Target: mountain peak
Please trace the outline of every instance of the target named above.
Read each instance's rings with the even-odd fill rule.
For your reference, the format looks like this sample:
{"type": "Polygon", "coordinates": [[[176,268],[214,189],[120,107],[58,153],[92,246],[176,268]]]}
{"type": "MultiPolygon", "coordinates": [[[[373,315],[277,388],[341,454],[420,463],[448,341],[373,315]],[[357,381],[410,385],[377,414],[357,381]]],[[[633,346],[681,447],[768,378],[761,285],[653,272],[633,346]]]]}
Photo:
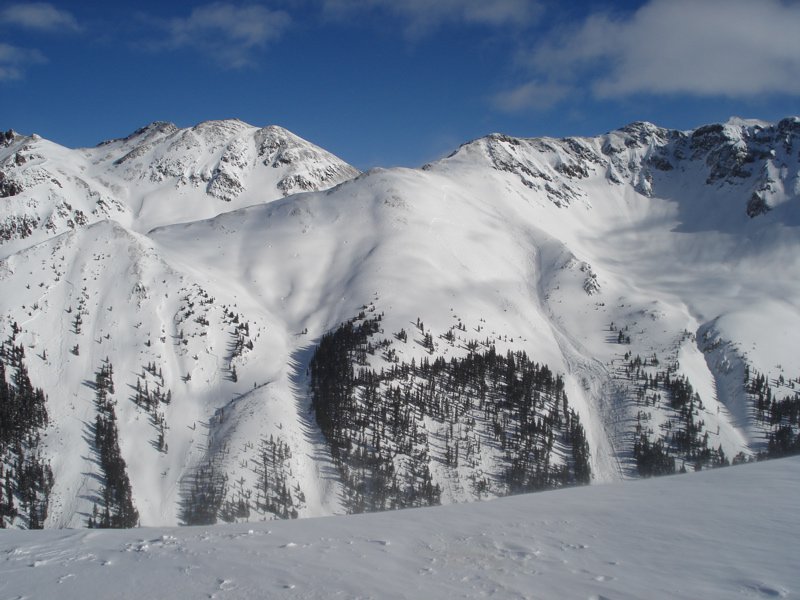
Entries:
{"type": "Polygon", "coordinates": [[[223,120],[209,120],[203,121],[190,128],[190,131],[197,133],[206,138],[228,138],[239,134],[248,129],[255,129],[255,127],[238,119],[225,119],[223,120]]]}
{"type": "Polygon", "coordinates": [[[303,140],[301,138],[289,130],[281,126],[272,124],[274,125],[268,125],[259,129],[259,134],[260,134],[266,137],[287,138],[295,140],[303,140]]]}
{"type": "Polygon", "coordinates": [[[761,129],[773,126],[773,123],[757,119],[749,119],[736,116],[731,116],[724,124],[725,127],[729,129],[740,129],[738,130],[746,129],[761,128],[761,129]]]}
{"type": "Polygon", "coordinates": [[[618,131],[629,133],[637,132],[651,132],[649,133],[664,131],[664,128],[658,126],[649,121],[637,120],[639,121],[634,121],[620,128],[618,131]]]}
{"type": "Polygon", "coordinates": [[[174,123],[165,121],[154,121],[121,138],[113,138],[99,143],[96,147],[101,147],[116,143],[120,143],[125,144],[135,140],[145,142],[157,136],[166,136],[178,130],[178,128],[174,123]]]}
{"type": "Polygon", "coordinates": [[[183,129],[170,122],[155,121],[124,137],[108,140],[93,148],[68,149],[33,136],[21,136],[12,131],[0,133],[0,196],[15,196],[20,204],[0,207],[0,242],[14,240],[18,247],[107,218],[117,219],[135,231],[148,231],[154,227],[211,217],[222,211],[268,202],[296,192],[327,189],[355,176],[358,171],[337,157],[282,128],[274,125],[259,129],[238,119],[204,121],[183,129]]]}
{"type": "Polygon", "coordinates": [[[12,128],[4,132],[0,132],[0,146],[6,147],[10,145],[18,136],[18,135],[12,128]]]}
{"type": "Polygon", "coordinates": [[[800,133],[800,117],[796,116],[790,116],[792,117],[787,117],[779,121],[776,126],[779,132],[793,132],[800,133]]]}

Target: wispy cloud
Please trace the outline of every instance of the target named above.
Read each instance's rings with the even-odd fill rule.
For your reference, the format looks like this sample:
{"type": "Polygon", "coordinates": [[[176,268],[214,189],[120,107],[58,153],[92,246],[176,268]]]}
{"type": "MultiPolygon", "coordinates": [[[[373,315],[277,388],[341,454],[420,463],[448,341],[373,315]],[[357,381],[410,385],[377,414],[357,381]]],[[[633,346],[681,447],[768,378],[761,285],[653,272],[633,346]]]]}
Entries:
{"type": "Polygon", "coordinates": [[[532,0],[438,0],[434,2],[427,0],[323,0],[323,7],[326,14],[336,17],[350,16],[376,10],[385,11],[403,19],[405,32],[413,37],[417,37],[430,33],[442,25],[455,23],[494,26],[512,26],[530,23],[540,13],[540,4],[532,0]]]}
{"type": "Polygon", "coordinates": [[[45,63],[46,59],[42,53],[37,50],[26,49],[17,47],[4,43],[0,43],[0,82],[20,79],[24,76],[25,68],[31,65],[45,63]]]}
{"type": "Polygon", "coordinates": [[[550,81],[529,81],[519,86],[495,94],[493,98],[494,105],[503,110],[509,112],[531,109],[544,110],[556,105],[573,91],[571,85],[550,81]]]}
{"type": "Polygon", "coordinates": [[[203,53],[223,67],[236,69],[255,64],[255,53],[280,38],[291,23],[291,18],[285,11],[268,9],[259,5],[240,6],[226,3],[215,3],[195,8],[186,18],[176,18],[157,23],[168,32],[168,40],[159,47],[189,48],[203,53]]]}
{"type": "MultiPolygon", "coordinates": [[[[0,9],[0,24],[5,28],[14,28],[27,31],[36,31],[46,33],[76,33],[84,30],[70,12],[57,8],[51,4],[39,2],[27,2],[8,5],[0,9]]],[[[38,64],[46,63],[47,59],[43,53],[36,49],[31,49],[0,42],[0,82],[6,82],[23,79],[28,67],[38,64]]]]}
{"type": "Polygon", "coordinates": [[[800,95],[800,3],[777,0],[652,0],[628,16],[594,14],[577,24],[550,35],[532,49],[527,59],[532,72],[530,80],[497,96],[497,106],[511,110],[525,107],[525,94],[530,93],[531,102],[526,105],[536,109],[539,98],[534,92],[538,82],[546,89],[583,88],[597,98],[620,98],[636,94],[750,98],[766,94],[800,95]]]}
{"type": "Polygon", "coordinates": [[[68,11],[57,8],[51,4],[39,2],[11,4],[0,10],[0,23],[8,24],[32,30],[52,32],[80,32],[82,28],[75,17],[68,11]]]}

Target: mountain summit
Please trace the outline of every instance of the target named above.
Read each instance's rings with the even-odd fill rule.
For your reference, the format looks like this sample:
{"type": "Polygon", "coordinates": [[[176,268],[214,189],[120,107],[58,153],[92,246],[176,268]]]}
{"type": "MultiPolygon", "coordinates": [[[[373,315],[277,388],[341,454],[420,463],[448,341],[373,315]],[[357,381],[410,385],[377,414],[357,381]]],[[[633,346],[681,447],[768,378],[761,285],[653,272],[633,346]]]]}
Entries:
{"type": "Polygon", "coordinates": [[[203,122],[191,128],[181,129],[170,123],[155,122],[124,138],[104,142],[94,148],[70,150],[35,136],[22,136],[9,132],[0,156],[0,196],[7,198],[0,210],[0,241],[28,240],[12,244],[14,249],[105,219],[112,219],[132,230],[145,232],[154,227],[212,217],[222,212],[253,204],[267,202],[296,192],[322,190],[354,177],[358,171],[333,155],[280,127],[272,126],[259,129],[237,120],[203,122]]]}

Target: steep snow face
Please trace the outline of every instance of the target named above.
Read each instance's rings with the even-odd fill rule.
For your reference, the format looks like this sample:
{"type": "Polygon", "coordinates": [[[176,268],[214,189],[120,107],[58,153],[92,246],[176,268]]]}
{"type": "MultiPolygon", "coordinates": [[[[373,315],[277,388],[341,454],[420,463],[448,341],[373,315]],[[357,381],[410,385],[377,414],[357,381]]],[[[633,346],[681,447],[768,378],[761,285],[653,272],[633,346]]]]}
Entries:
{"type": "Polygon", "coordinates": [[[6,147],[0,147],[0,234],[3,256],[64,231],[75,229],[102,218],[117,218],[124,214],[126,208],[109,193],[105,186],[87,176],[85,165],[76,159],[75,152],[37,137],[16,135],[8,139],[6,147]]]}
{"type": "Polygon", "coordinates": [[[5,244],[4,255],[53,235],[110,217],[134,230],[145,232],[156,226],[210,217],[222,212],[251,204],[267,202],[294,192],[325,189],[358,175],[358,171],[329,153],[279,127],[256,128],[236,120],[205,122],[189,129],[179,129],[171,123],[155,122],[125,138],[104,142],[95,148],[70,150],[34,136],[7,135],[0,151],[0,196],[11,199],[4,202],[0,216],[0,238],[5,244]]]}
{"type": "MultiPolygon", "coordinates": [[[[317,448],[304,432],[307,422],[291,400],[287,343],[283,327],[264,307],[242,314],[236,294],[221,284],[199,280],[168,265],[152,241],[111,221],[103,221],[47,241],[0,263],[4,289],[15,289],[20,310],[13,313],[14,328],[21,328],[17,340],[26,350],[28,368],[36,385],[48,390],[50,423],[41,444],[55,474],[50,503],[50,526],[84,527],[96,506],[102,504],[100,456],[94,438],[97,411],[94,381],[100,364],[113,364],[115,385],[110,395],[115,405],[120,446],[142,523],[186,523],[183,506],[192,489],[196,470],[221,453],[237,457],[244,448],[260,461],[260,442],[273,436],[290,445],[295,455],[285,461],[287,485],[314,480],[314,470],[324,468],[324,447],[317,448]]],[[[321,486],[306,487],[301,507],[306,515],[329,514],[337,510],[335,482],[328,482],[329,491],[321,486]]],[[[13,322],[4,320],[4,330],[13,322]]]]}
{"type": "MultiPolygon", "coordinates": [[[[7,348],[22,346],[32,383],[46,390],[51,424],[41,432],[40,450],[54,472],[47,526],[84,526],[102,500],[103,476],[94,431],[99,391],[91,386],[104,364],[112,364],[119,445],[142,524],[164,525],[350,512],[355,461],[348,462],[316,422],[310,364],[321,339],[344,323],[378,323],[363,344],[346,350],[339,371],[354,374],[341,410],[353,412],[350,455],[372,460],[377,447],[390,457],[379,467],[413,488],[424,479],[438,502],[459,502],[508,493],[507,479],[540,459],[570,483],[574,439],[556,426],[579,417],[590,453],[591,478],[596,481],[706,467],[765,453],[778,454],[799,430],[788,406],[797,399],[800,316],[800,235],[797,220],[797,118],[773,125],[741,121],[680,133],[639,122],[597,138],[519,140],[497,134],[465,145],[449,158],[420,169],[377,169],[326,189],[265,201],[261,189],[282,193],[331,184],[355,173],[278,127],[258,130],[238,121],[210,122],[185,131],[161,122],[79,154],[35,138],[6,135],[5,160],[56,174],[69,193],[85,199],[72,176],[120,201],[113,221],[99,216],[58,236],[38,227],[28,238],[7,241],[1,267],[0,323],[7,348]],[[505,356],[520,352],[558,377],[557,388],[528,388],[538,407],[531,422],[518,421],[515,400],[501,390],[516,387],[510,361],[501,383],[490,374],[455,383],[457,367],[470,357],[505,356]],[[381,436],[381,424],[364,416],[394,394],[406,394],[408,410],[391,443],[381,436]],[[765,171],[784,195],[765,212],[748,216],[748,204],[765,171]],[[478,398],[487,380],[497,393],[478,398]],[[521,439],[533,445],[516,456],[521,439]]],[[[8,198],[29,203],[24,191],[8,198]]],[[[387,409],[383,424],[398,423],[387,409]]],[[[92,208],[67,196],[72,207],[92,208]]]]}

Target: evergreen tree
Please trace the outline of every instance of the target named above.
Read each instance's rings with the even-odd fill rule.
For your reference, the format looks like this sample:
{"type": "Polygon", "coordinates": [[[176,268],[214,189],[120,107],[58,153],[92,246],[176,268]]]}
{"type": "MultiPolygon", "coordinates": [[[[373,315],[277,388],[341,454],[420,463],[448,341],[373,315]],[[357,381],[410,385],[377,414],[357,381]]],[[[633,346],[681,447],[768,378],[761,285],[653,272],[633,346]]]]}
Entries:
{"type": "Polygon", "coordinates": [[[49,466],[41,456],[40,431],[48,425],[47,400],[42,390],[32,386],[25,362],[24,347],[14,344],[13,336],[0,346],[0,528],[18,518],[31,530],[43,527],[47,514],[49,496],[53,483],[53,477],[49,466]]]}
{"type": "MultiPolygon", "coordinates": [[[[373,347],[386,347],[391,341],[376,339],[379,329],[377,321],[360,315],[322,338],[309,366],[313,409],[345,485],[350,512],[438,504],[442,493],[431,472],[433,431],[440,431],[444,465],[454,469],[463,459],[476,466],[480,443],[478,436],[463,441],[450,433],[456,423],[466,432],[474,431],[478,416],[488,424],[504,454],[507,467],[494,492],[505,493],[528,491],[590,481],[589,448],[577,415],[568,407],[563,380],[544,365],[533,363],[523,352],[498,355],[491,342],[466,341],[472,352],[463,358],[424,357],[420,362],[398,362],[388,351],[383,355],[391,364],[378,370],[367,368],[360,358],[373,347]],[[556,440],[570,452],[565,465],[552,461],[556,440]]],[[[417,329],[424,331],[421,345],[434,354],[433,336],[418,319],[417,329]]],[[[476,490],[482,495],[487,489],[486,481],[476,479],[476,490]]]]}
{"type": "Polygon", "coordinates": [[[92,527],[105,528],[128,528],[138,525],[139,515],[133,504],[131,487],[126,470],[126,464],[121,454],[118,439],[118,431],[116,423],[115,402],[108,396],[114,393],[113,367],[107,358],[95,375],[95,401],[97,412],[95,420],[95,448],[98,455],[103,477],[103,486],[101,491],[102,503],[102,511],[98,516],[93,515],[88,524],[92,527]]]}

